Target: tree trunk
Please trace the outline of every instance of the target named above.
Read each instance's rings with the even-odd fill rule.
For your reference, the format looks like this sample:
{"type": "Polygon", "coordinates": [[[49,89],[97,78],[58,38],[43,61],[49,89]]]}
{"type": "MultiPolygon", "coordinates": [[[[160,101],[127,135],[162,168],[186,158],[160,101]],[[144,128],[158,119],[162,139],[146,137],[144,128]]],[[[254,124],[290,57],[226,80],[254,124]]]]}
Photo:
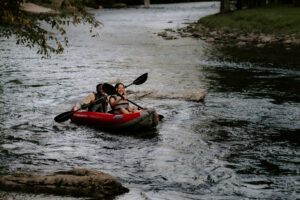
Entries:
{"type": "Polygon", "coordinates": [[[242,0],[237,0],[236,6],[237,8],[237,10],[241,10],[243,6],[242,4],[242,0]]]}
{"type": "Polygon", "coordinates": [[[150,0],[144,0],[144,4],[145,8],[149,8],[150,6],[150,0]]]}
{"type": "Polygon", "coordinates": [[[230,0],[221,0],[220,13],[225,13],[230,12],[230,0]]]}

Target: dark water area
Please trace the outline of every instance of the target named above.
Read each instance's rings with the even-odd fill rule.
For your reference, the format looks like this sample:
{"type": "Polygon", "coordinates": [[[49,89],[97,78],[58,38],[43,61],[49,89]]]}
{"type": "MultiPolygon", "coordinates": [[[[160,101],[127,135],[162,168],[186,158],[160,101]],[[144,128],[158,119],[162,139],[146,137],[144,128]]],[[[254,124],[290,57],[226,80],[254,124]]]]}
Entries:
{"type": "Polygon", "coordinates": [[[300,66],[300,45],[295,45],[273,44],[269,44],[262,48],[250,44],[245,46],[240,47],[236,46],[223,46],[218,48],[222,53],[222,59],[226,58],[231,61],[238,62],[249,62],[258,64],[262,64],[266,66],[276,66],[276,68],[282,68],[286,69],[299,70],[300,66]]]}
{"type": "MultiPolygon", "coordinates": [[[[70,46],[62,55],[53,55],[51,59],[42,59],[31,50],[15,45],[15,40],[0,40],[0,175],[20,171],[39,173],[48,173],[75,168],[87,168],[99,170],[113,175],[123,184],[130,189],[130,193],[114,198],[118,200],[150,199],[299,199],[300,187],[300,83],[300,71],[296,64],[278,62],[275,57],[265,62],[252,61],[218,50],[213,46],[198,39],[190,38],[182,38],[175,40],[165,40],[156,34],[167,28],[174,29],[195,21],[200,17],[217,12],[219,8],[218,2],[194,3],[152,5],[150,9],[137,8],[93,10],[97,18],[105,25],[100,30],[100,38],[89,38],[87,26],[68,27],[70,46]],[[207,95],[203,102],[197,102],[180,99],[171,99],[147,97],[136,100],[138,104],[153,108],[166,117],[152,137],[145,137],[115,134],[67,122],[60,124],[54,122],[53,117],[68,110],[92,91],[98,82],[112,82],[121,81],[128,84],[145,72],[150,73],[147,82],[138,86],[131,86],[131,91],[163,92],[170,95],[174,90],[177,94],[196,89],[207,89],[207,95]]],[[[0,197],[18,199],[76,199],[78,198],[14,193],[8,193],[1,191],[0,197]]]]}

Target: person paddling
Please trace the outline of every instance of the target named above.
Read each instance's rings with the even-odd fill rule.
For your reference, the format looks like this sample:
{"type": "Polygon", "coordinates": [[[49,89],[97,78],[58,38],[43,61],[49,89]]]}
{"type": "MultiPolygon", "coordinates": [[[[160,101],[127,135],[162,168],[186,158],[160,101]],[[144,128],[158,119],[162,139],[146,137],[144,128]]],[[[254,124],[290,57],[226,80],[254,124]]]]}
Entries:
{"type": "Polygon", "coordinates": [[[125,87],[123,83],[117,83],[115,86],[117,93],[123,96],[123,98],[117,95],[114,95],[110,96],[109,101],[112,111],[109,112],[112,112],[114,114],[121,114],[134,113],[139,112],[137,108],[134,108],[130,107],[126,94],[125,87]]]}
{"type": "Polygon", "coordinates": [[[90,93],[86,98],[84,102],[84,105],[90,104],[88,107],[88,111],[93,112],[99,112],[106,113],[107,111],[107,96],[103,90],[102,88],[103,84],[98,84],[96,87],[96,93],[90,93]],[[100,103],[95,103],[96,101],[100,103]]]}

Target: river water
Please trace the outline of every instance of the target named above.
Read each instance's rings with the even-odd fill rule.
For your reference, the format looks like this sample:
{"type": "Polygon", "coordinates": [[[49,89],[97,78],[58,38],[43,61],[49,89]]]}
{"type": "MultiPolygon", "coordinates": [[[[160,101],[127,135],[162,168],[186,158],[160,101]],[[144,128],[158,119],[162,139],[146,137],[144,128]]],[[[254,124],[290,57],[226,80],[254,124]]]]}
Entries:
{"type": "MultiPolygon", "coordinates": [[[[213,2],[164,5],[151,5],[150,9],[138,8],[97,10],[93,12],[104,25],[99,31],[100,38],[91,38],[85,25],[67,28],[70,44],[63,54],[52,55],[51,59],[42,59],[31,50],[15,45],[15,41],[1,39],[0,48],[0,168],[1,174],[23,171],[38,173],[48,173],[75,168],[89,168],[99,170],[113,175],[123,184],[130,189],[129,193],[116,197],[117,200],[182,199],[298,199],[300,190],[300,155],[299,151],[300,113],[300,73],[299,68],[286,65],[263,64],[222,60],[222,52],[216,52],[213,46],[198,39],[188,38],[181,38],[174,40],[165,40],[156,34],[167,28],[181,28],[203,16],[217,12],[219,4],[213,2]],[[52,119],[57,115],[68,110],[95,88],[97,82],[112,82],[121,81],[128,84],[145,72],[149,73],[148,81],[139,86],[130,86],[132,91],[171,92],[182,93],[190,90],[207,89],[207,94],[203,103],[179,99],[171,99],[147,97],[136,100],[138,104],[152,107],[165,116],[164,120],[159,126],[155,135],[147,137],[114,134],[70,123],[56,124],[52,119]]],[[[49,195],[36,195],[0,192],[0,197],[16,199],[77,199],[69,197],[60,197],[49,195]]]]}

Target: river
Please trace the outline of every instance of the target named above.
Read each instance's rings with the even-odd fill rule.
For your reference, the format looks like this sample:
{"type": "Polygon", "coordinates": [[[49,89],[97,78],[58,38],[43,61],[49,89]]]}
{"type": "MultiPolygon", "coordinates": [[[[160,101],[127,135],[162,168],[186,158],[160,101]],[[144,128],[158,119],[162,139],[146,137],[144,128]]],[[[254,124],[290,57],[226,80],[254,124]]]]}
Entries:
{"type": "MultiPolygon", "coordinates": [[[[167,28],[175,29],[185,26],[203,16],[218,12],[219,6],[216,2],[151,5],[150,10],[139,7],[124,9],[105,9],[92,11],[103,24],[99,32],[101,37],[91,38],[87,26],[67,27],[70,45],[61,55],[52,55],[51,59],[43,59],[32,50],[16,45],[14,40],[1,39],[0,48],[0,173],[4,174],[19,171],[25,171],[37,173],[48,173],[75,168],[89,168],[99,170],[115,176],[122,184],[130,189],[129,193],[116,197],[115,200],[220,199],[299,199],[300,177],[300,139],[300,68],[291,68],[283,63],[281,65],[223,60],[221,52],[217,52],[213,46],[198,39],[190,38],[181,38],[167,41],[156,34],[167,28]],[[143,137],[110,133],[70,123],[56,124],[53,119],[57,115],[68,110],[76,103],[93,91],[98,82],[112,82],[121,81],[128,84],[140,75],[149,72],[149,78],[143,85],[129,87],[133,91],[170,92],[182,93],[192,90],[208,90],[204,102],[195,102],[184,99],[146,97],[135,101],[139,104],[152,107],[165,116],[163,122],[159,124],[156,135],[149,137],[143,137]]],[[[25,199],[77,199],[70,197],[60,197],[49,195],[36,195],[0,192],[2,198],[25,199]]]]}

